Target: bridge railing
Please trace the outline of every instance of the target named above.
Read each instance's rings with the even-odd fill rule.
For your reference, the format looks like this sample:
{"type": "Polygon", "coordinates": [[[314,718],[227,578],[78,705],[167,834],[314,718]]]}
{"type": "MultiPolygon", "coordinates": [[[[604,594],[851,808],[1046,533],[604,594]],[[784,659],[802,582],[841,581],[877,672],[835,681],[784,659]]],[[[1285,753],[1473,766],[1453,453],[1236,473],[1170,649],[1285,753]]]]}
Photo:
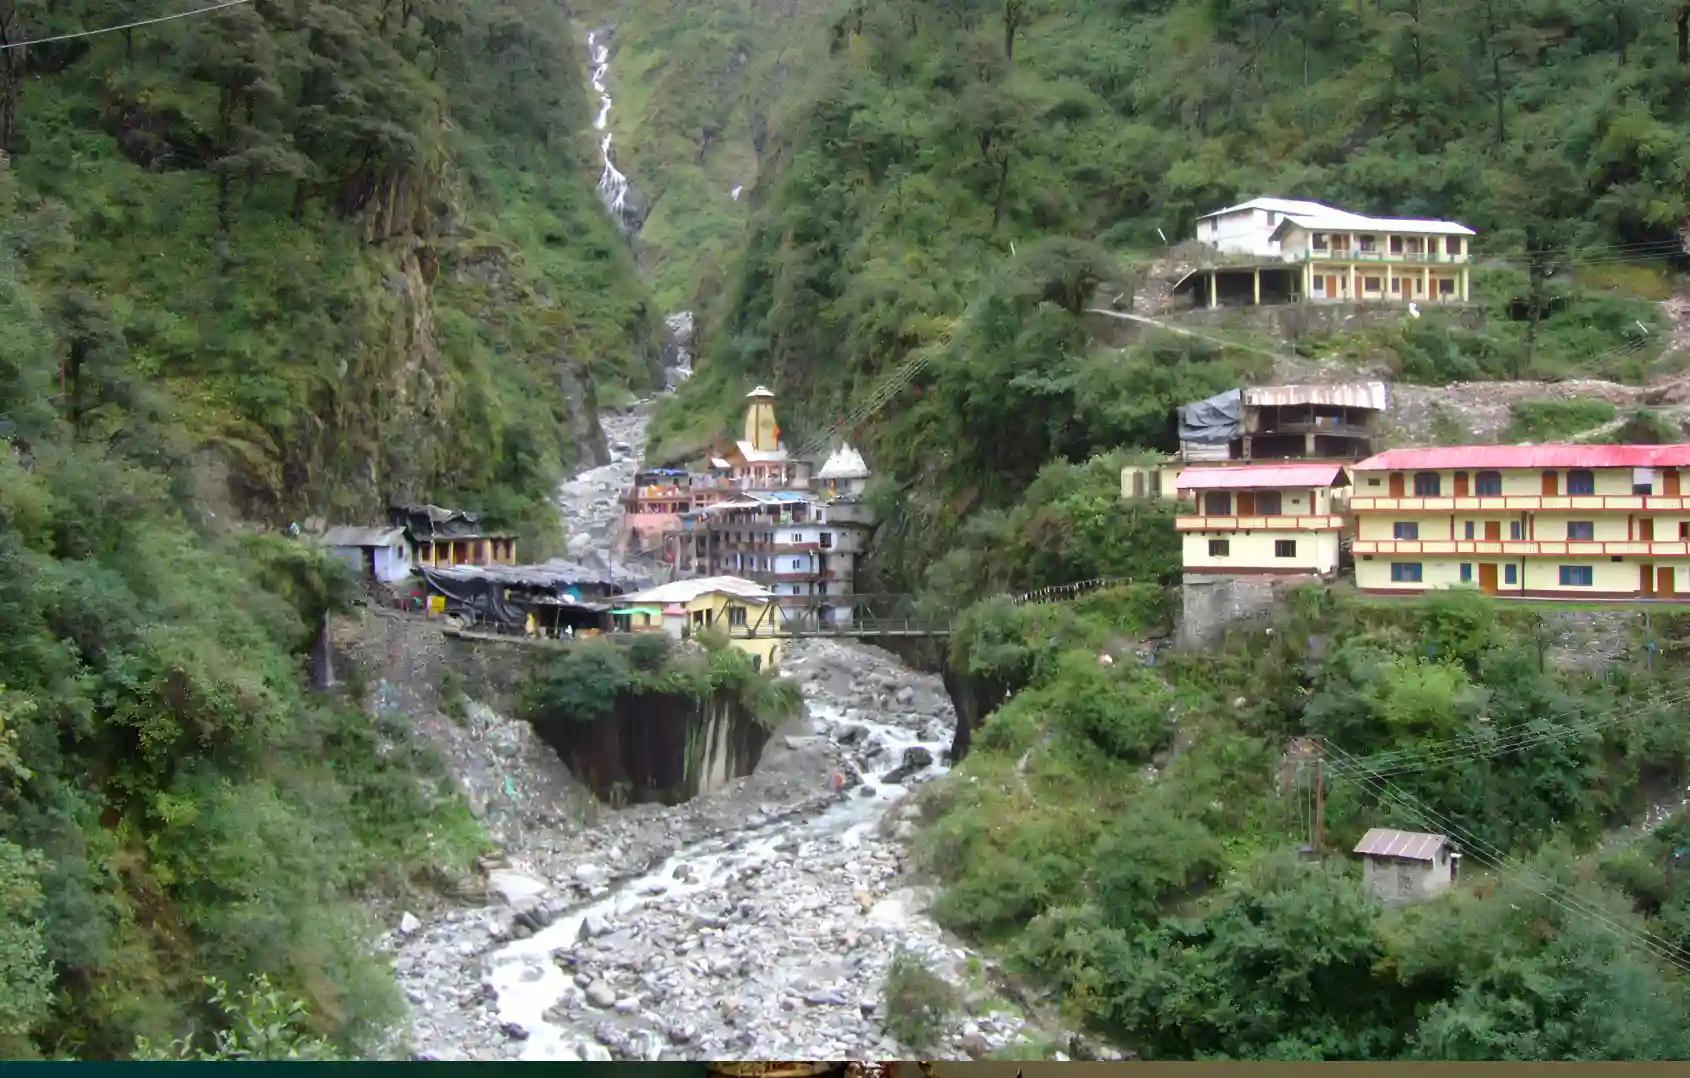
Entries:
{"type": "Polygon", "coordinates": [[[1012,596],[1012,601],[1017,604],[1036,603],[1055,601],[1068,601],[1090,592],[1134,583],[1132,577],[1102,577],[1050,586],[1012,596]]]}

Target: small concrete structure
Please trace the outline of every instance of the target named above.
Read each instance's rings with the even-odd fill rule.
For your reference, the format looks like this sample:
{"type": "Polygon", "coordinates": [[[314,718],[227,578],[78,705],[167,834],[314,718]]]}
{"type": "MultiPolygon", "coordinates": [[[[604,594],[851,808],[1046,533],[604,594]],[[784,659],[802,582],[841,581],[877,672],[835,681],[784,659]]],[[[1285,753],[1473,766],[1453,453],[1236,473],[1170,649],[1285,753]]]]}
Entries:
{"type": "Polygon", "coordinates": [[[331,555],[358,569],[362,574],[383,583],[390,583],[405,579],[412,573],[413,547],[402,527],[365,527],[344,525],[329,528],[318,541],[331,555]]]}
{"type": "Polygon", "coordinates": [[[1427,900],[1449,890],[1455,880],[1460,856],[1445,835],[1404,831],[1388,828],[1372,828],[1364,836],[1352,851],[1363,859],[1364,887],[1373,898],[1388,904],[1404,904],[1427,900]]]}

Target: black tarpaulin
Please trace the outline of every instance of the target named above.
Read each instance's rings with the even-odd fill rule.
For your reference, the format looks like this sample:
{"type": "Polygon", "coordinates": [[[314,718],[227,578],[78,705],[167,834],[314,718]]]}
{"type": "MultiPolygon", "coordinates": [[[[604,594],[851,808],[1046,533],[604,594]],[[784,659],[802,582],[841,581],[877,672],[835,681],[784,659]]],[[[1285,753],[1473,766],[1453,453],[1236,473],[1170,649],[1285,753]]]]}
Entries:
{"type": "Polygon", "coordinates": [[[1179,439],[1183,442],[1210,443],[1226,443],[1239,436],[1242,428],[1242,390],[1233,389],[1204,400],[1184,405],[1178,409],[1179,439]]]}

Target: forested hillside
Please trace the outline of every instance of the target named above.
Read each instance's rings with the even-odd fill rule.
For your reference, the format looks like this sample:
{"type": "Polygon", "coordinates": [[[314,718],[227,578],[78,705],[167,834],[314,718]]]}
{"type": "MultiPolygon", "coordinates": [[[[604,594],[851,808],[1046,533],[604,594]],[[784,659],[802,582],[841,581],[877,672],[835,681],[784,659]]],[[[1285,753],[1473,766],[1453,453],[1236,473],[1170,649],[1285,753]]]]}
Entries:
{"type": "MultiPolygon", "coordinates": [[[[1684,152],[1690,88],[1672,7],[1664,2],[1593,8],[1504,0],[1477,7],[1423,0],[1279,5],[1182,0],[1154,4],[918,1],[843,7],[827,29],[831,49],[774,135],[758,183],[766,198],[724,302],[712,311],[701,376],[658,428],[667,451],[685,456],[715,430],[744,384],[766,380],[786,394],[793,431],[812,430],[849,411],[877,377],[917,356],[931,365],[864,430],[875,463],[926,491],[905,533],[938,550],[968,507],[1002,504],[1050,457],[1077,459],[1114,446],[1164,443],[1168,405],[1229,385],[1265,359],[1155,334],[1121,351],[1098,349],[1079,309],[1097,281],[1127,291],[1163,243],[1190,236],[1194,215],[1261,192],[1317,199],[1383,214],[1454,216],[1479,229],[1475,298],[1488,318],[1477,329],[1437,317],[1301,345],[1335,356],[1381,355],[1419,381],[1588,372],[1634,376],[1659,346],[1627,348],[1665,290],[1658,269],[1687,213],[1684,152]]],[[[932,554],[912,550],[901,572],[915,572],[932,554]]]]}
{"type": "MultiPolygon", "coordinates": [[[[598,203],[577,33],[560,5],[530,1],[257,0],[204,16],[0,53],[0,605],[0,1055],[320,1054],[370,1048],[387,1035],[400,1003],[358,898],[432,884],[466,868],[485,842],[444,773],[397,717],[370,718],[355,698],[306,693],[303,659],[348,582],[275,526],[317,514],[344,521],[378,520],[389,498],[426,497],[473,507],[521,531],[537,556],[557,533],[554,487],[595,438],[593,387],[648,387],[657,373],[654,321],[625,245],[598,203]]],[[[167,12],[155,4],[0,2],[0,36],[14,44],[167,12]]]]}

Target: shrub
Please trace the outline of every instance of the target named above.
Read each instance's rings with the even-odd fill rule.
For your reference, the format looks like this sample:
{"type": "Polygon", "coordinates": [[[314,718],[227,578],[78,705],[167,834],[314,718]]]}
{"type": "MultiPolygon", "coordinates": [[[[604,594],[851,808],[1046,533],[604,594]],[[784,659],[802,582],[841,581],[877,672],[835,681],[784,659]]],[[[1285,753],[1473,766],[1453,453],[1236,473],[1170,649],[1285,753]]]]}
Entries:
{"type": "Polygon", "coordinates": [[[1125,816],[1099,841],[1094,858],[1094,889],[1098,903],[1110,923],[1127,929],[1153,920],[1166,902],[1214,880],[1221,869],[1224,853],[1219,843],[1202,824],[1157,807],[1125,816]]]}
{"type": "Polygon", "coordinates": [[[1549,442],[1566,440],[1613,420],[1615,407],[1607,401],[1592,399],[1546,399],[1515,402],[1511,407],[1512,419],[1503,436],[1505,441],[1549,442]]]}
{"type": "Polygon", "coordinates": [[[944,1023],[958,1004],[953,987],[932,973],[916,954],[900,947],[892,959],[885,983],[886,1028],[902,1043],[919,1051],[933,1047],[944,1023]]]}
{"type": "Polygon", "coordinates": [[[1136,667],[1103,666],[1093,652],[1071,651],[1061,656],[1055,678],[1038,690],[1041,702],[1050,709],[1058,726],[1086,740],[1109,755],[1121,759],[1142,760],[1167,743],[1172,733],[1169,714],[1172,695],[1161,679],[1136,667]]]}
{"type": "Polygon", "coordinates": [[[571,647],[549,663],[540,676],[527,686],[523,695],[523,709],[531,719],[544,718],[569,722],[594,720],[612,712],[617,694],[632,684],[633,672],[624,649],[604,640],[589,640],[571,647]]]}

